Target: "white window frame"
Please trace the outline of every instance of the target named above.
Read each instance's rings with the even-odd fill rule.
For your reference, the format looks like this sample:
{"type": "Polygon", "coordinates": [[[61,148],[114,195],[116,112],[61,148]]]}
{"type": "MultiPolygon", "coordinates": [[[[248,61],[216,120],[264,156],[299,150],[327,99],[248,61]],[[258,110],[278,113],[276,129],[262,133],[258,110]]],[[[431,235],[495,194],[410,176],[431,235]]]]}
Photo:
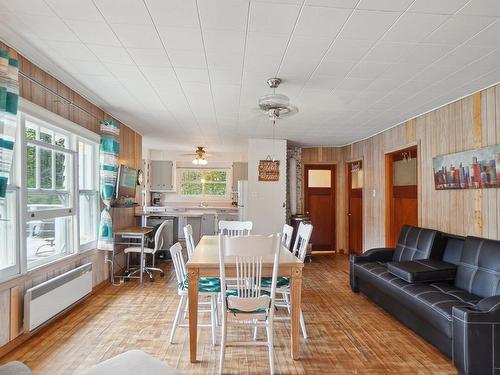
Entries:
{"type": "Polygon", "coordinates": [[[202,168],[194,167],[180,167],[176,169],[177,192],[183,199],[192,200],[226,200],[230,199],[232,191],[232,171],[230,168],[218,167],[209,168],[209,167],[202,168]],[[182,175],[184,171],[196,171],[203,172],[220,171],[226,173],[226,192],[224,196],[202,194],[198,195],[186,195],[182,194],[181,186],[183,182],[182,175]]]}
{"type": "MultiPolygon", "coordinates": [[[[100,140],[99,135],[44,108],[21,98],[19,107],[18,136],[19,151],[17,157],[21,165],[26,165],[26,141],[25,136],[26,118],[34,123],[38,123],[50,129],[55,129],[60,134],[67,136],[68,142],[68,151],[71,155],[72,170],[69,177],[71,201],[70,207],[60,209],[33,211],[27,211],[27,179],[26,168],[19,168],[20,196],[19,210],[20,214],[19,236],[21,267],[21,274],[28,272],[26,239],[27,222],[36,219],[42,219],[60,217],[72,217],[72,233],[70,244],[72,252],[64,256],[60,256],[42,264],[31,267],[29,271],[52,264],[77,255],[82,252],[96,247],[98,240],[80,246],[78,212],[79,189],[78,142],[81,141],[94,144],[94,152],[97,153],[100,140]]],[[[60,147],[43,142],[30,140],[29,143],[35,143],[43,147],[60,149],[60,147]]],[[[94,155],[95,172],[94,181],[99,181],[98,156],[94,155]]],[[[99,199],[96,199],[96,211],[99,212],[99,199]]],[[[96,226],[98,226],[98,214],[97,219],[96,226]]]]}
{"type": "MultiPolygon", "coordinates": [[[[19,200],[20,191],[19,187],[12,184],[9,184],[7,188],[8,192],[14,192],[15,201],[14,205],[15,217],[14,228],[15,226],[15,264],[11,266],[4,268],[0,270],[0,281],[8,279],[16,276],[20,274],[21,270],[21,262],[19,234],[19,222],[20,224],[19,216],[20,198],[19,200]]],[[[15,167],[13,164],[13,172],[11,175],[12,180],[10,181],[15,181],[15,167]]],[[[14,159],[16,154],[16,151],[14,151],[14,159]]]]}

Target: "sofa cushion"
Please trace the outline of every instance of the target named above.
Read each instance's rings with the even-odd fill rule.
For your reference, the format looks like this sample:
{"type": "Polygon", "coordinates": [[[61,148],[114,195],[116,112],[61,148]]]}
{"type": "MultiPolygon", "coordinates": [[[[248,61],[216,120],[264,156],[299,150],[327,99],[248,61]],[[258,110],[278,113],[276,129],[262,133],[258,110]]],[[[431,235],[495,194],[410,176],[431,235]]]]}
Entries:
{"type": "Polygon", "coordinates": [[[458,289],[451,284],[442,283],[424,284],[410,284],[395,276],[388,272],[386,263],[368,262],[355,265],[355,270],[357,277],[368,282],[377,287],[381,292],[391,296],[399,302],[446,335],[451,338],[452,333],[451,330],[452,315],[451,314],[453,306],[471,306],[478,302],[481,298],[464,291],[458,289]]]}
{"type": "Polygon", "coordinates": [[[432,259],[420,259],[420,260],[397,262],[390,262],[386,264],[389,272],[394,275],[409,283],[425,282],[454,281],[457,267],[453,264],[432,259]]]}
{"type": "Polygon", "coordinates": [[[1,366],[0,367],[0,375],[32,375],[31,371],[27,366],[20,362],[16,361],[13,361],[1,366]]]}
{"type": "Polygon", "coordinates": [[[455,280],[455,286],[468,292],[482,297],[488,297],[496,295],[500,295],[500,241],[491,240],[469,236],[465,241],[460,262],[458,266],[457,273],[455,280]]]}
{"type": "Polygon", "coordinates": [[[179,371],[174,368],[168,366],[157,359],[139,350],[130,350],[100,363],[91,368],[84,373],[86,375],[133,375],[139,374],[156,375],[182,375],[179,371]]]}
{"type": "Polygon", "coordinates": [[[437,259],[441,258],[441,246],[434,240],[439,236],[439,232],[435,230],[405,225],[401,229],[397,245],[393,257],[393,261],[397,262],[418,259],[424,259],[433,258],[437,259]]]}

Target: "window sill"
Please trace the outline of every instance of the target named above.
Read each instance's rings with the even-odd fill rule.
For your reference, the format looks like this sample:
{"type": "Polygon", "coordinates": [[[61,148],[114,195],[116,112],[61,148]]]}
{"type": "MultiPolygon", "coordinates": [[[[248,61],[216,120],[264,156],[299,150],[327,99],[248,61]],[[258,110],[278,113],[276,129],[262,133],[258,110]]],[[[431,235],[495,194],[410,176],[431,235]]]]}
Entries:
{"type": "Polygon", "coordinates": [[[50,271],[55,269],[59,269],[63,267],[67,264],[98,253],[98,250],[94,248],[95,249],[91,249],[83,251],[60,258],[46,264],[40,265],[30,270],[23,274],[19,274],[8,277],[4,280],[0,280],[0,291],[6,290],[18,285],[27,280],[33,279],[39,275],[50,271]]]}

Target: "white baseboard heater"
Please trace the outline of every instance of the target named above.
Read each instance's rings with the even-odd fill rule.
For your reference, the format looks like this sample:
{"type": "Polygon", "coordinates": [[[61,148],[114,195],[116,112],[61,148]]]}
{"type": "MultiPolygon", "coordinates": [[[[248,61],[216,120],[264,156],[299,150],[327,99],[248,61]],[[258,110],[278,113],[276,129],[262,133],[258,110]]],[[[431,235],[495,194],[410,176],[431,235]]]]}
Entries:
{"type": "Polygon", "coordinates": [[[92,263],[88,263],[74,269],[27,290],[24,299],[24,323],[25,331],[32,331],[39,327],[46,322],[84,297],[92,291],[92,263]]]}

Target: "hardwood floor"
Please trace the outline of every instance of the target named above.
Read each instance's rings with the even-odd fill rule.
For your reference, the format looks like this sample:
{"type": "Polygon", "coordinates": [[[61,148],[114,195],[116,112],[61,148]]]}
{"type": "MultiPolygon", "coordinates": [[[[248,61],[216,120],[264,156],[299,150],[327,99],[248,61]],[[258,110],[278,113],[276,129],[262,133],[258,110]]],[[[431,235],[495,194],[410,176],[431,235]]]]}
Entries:
{"type": "MultiPolygon", "coordinates": [[[[301,341],[301,360],[295,361],[290,358],[290,336],[287,322],[275,322],[276,373],[293,374],[457,374],[450,360],[433,347],[365,297],[351,292],[348,283],[348,257],[344,255],[317,256],[312,263],[307,263],[304,270],[303,307],[309,338],[301,341]]],[[[220,346],[211,347],[209,328],[200,328],[198,347],[198,364],[189,363],[189,342],[186,328],[179,328],[173,345],[168,344],[171,325],[179,299],[171,266],[166,264],[166,278],[140,286],[133,282],[118,286],[107,286],[79,305],[66,316],[26,342],[19,348],[0,359],[0,364],[17,359],[31,367],[35,374],[66,374],[79,373],[92,365],[130,349],[140,349],[179,369],[186,374],[216,374],[220,346]]],[[[268,374],[267,350],[263,348],[228,347],[226,351],[225,374],[268,374]]],[[[228,340],[251,334],[246,330],[237,332],[229,330],[228,340]]],[[[201,322],[209,322],[209,314],[200,314],[201,322]]]]}

